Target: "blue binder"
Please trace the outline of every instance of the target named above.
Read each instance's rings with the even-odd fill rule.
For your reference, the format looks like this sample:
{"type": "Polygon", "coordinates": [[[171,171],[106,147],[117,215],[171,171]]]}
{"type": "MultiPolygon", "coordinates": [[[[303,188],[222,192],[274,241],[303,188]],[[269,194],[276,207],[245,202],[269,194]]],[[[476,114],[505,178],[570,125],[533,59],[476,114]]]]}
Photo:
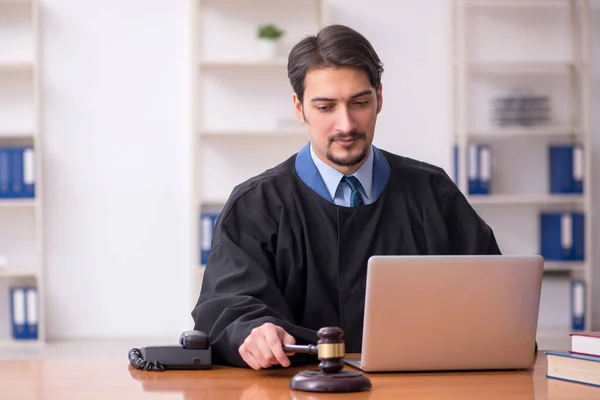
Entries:
{"type": "Polygon", "coordinates": [[[583,261],[585,257],[585,219],[583,214],[578,212],[570,213],[540,213],[540,240],[541,254],[546,260],[557,261],[583,261]]]}
{"type": "Polygon", "coordinates": [[[34,151],[32,147],[14,147],[9,150],[11,157],[10,169],[11,191],[11,197],[16,198],[32,198],[35,194],[34,159],[34,151]]]}
{"type": "Polygon", "coordinates": [[[23,175],[24,171],[23,164],[23,152],[21,148],[10,148],[11,162],[10,166],[11,178],[11,192],[13,198],[21,198],[25,197],[25,192],[23,175]]]}
{"type": "Polygon", "coordinates": [[[580,279],[573,279],[571,283],[571,331],[584,331],[585,329],[586,294],[586,286],[584,281],[580,279]]]}
{"type": "Polygon", "coordinates": [[[206,210],[206,211],[201,212],[200,219],[200,239],[201,243],[200,248],[200,261],[201,265],[206,265],[209,257],[211,248],[214,229],[216,222],[220,212],[216,211],[210,211],[206,210]]]}
{"type": "Polygon", "coordinates": [[[571,261],[583,261],[585,258],[585,219],[583,213],[572,213],[573,229],[573,250],[571,256],[571,261]]]}
{"type": "Polygon", "coordinates": [[[36,287],[28,287],[26,294],[26,323],[27,339],[37,339],[38,337],[39,316],[38,309],[38,295],[36,287]]]}
{"type": "Polygon", "coordinates": [[[492,161],[492,153],[490,145],[478,145],[479,177],[479,194],[490,194],[491,190],[492,161]]]}
{"type": "Polygon", "coordinates": [[[580,143],[575,145],[557,146],[551,146],[549,150],[550,180],[550,192],[553,194],[579,194],[583,193],[583,176],[584,170],[583,147],[580,143]]]}
{"type": "Polygon", "coordinates": [[[11,156],[10,149],[6,148],[0,148],[0,199],[12,198],[11,191],[11,156]]]}
{"type": "Polygon", "coordinates": [[[33,286],[15,286],[10,288],[10,293],[12,337],[19,340],[38,339],[38,311],[37,288],[33,286]]]}
{"type": "Polygon", "coordinates": [[[458,145],[454,145],[454,183],[458,186],[460,186],[459,182],[460,178],[459,173],[459,164],[460,160],[459,159],[460,155],[458,145]]]}
{"type": "Polygon", "coordinates": [[[472,144],[469,146],[468,167],[468,174],[469,194],[478,195],[488,195],[491,191],[491,175],[492,171],[491,150],[491,146],[484,144],[472,144]]]}
{"type": "Polygon", "coordinates": [[[10,312],[12,331],[12,337],[15,339],[28,339],[28,332],[26,324],[26,288],[22,287],[11,287],[10,292],[10,312]]]}
{"type": "Polygon", "coordinates": [[[23,187],[24,189],[23,196],[27,198],[35,198],[35,166],[34,151],[33,147],[25,147],[20,149],[21,153],[22,162],[21,166],[23,170],[23,187]]]}
{"type": "MultiPolygon", "coordinates": [[[[468,146],[467,165],[468,193],[472,195],[486,195],[491,193],[492,167],[492,151],[490,146],[486,144],[472,144],[468,146]]],[[[460,154],[458,146],[454,145],[454,180],[455,184],[459,185],[460,175],[459,177],[460,167],[460,154]]]]}

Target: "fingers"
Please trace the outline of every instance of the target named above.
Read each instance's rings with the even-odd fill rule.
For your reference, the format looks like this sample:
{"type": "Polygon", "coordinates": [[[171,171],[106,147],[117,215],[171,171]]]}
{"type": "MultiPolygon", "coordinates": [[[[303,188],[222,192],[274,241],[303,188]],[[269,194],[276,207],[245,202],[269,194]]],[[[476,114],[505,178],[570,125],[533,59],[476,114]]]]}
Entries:
{"type": "Polygon", "coordinates": [[[260,347],[260,339],[258,338],[261,332],[254,329],[251,334],[247,337],[243,344],[240,348],[240,354],[246,363],[254,369],[257,370],[270,367],[272,364],[266,360],[264,354],[263,356],[263,351],[260,347]]]}
{"type": "Polygon", "coordinates": [[[246,349],[248,348],[243,345],[240,348],[239,352],[242,357],[242,358],[251,368],[255,370],[259,370],[262,368],[260,364],[255,358],[251,352],[246,349]]]}
{"type": "MultiPolygon", "coordinates": [[[[296,342],[295,338],[282,329],[281,331],[283,332],[283,341],[282,339],[283,344],[292,345],[294,345],[296,342]]],[[[287,355],[285,356],[290,356],[296,354],[293,352],[284,353],[287,355]]]]}
{"type": "Polygon", "coordinates": [[[275,329],[270,329],[265,331],[265,336],[266,342],[271,353],[267,355],[272,356],[276,359],[275,360],[267,359],[272,362],[274,361],[282,366],[287,367],[291,364],[283,349],[283,338],[286,333],[283,329],[279,327],[275,327],[275,329]]]}
{"type": "Polygon", "coordinates": [[[253,329],[250,334],[239,348],[239,352],[243,360],[252,368],[256,370],[263,368],[267,368],[278,364],[288,368],[290,363],[288,356],[283,350],[283,343],[290,344],[294,344],[296,340],[282,328],[269,323],[266,323],[261,326],[253,329]]]}

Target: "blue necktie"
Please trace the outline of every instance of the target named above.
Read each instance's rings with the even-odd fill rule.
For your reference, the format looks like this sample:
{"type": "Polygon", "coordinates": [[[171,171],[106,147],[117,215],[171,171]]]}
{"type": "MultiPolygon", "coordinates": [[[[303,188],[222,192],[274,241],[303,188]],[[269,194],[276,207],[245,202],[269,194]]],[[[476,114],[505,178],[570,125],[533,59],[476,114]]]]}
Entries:
{"type": "Polygon", "coordinates": [[[362,196],[360,193],[359,188],[361,185],[357,178],[353,176],[345,176],[341,179],[350,187],[351,191],[351,207],[361,206],[365,204],[364,203],[362,196]]]}

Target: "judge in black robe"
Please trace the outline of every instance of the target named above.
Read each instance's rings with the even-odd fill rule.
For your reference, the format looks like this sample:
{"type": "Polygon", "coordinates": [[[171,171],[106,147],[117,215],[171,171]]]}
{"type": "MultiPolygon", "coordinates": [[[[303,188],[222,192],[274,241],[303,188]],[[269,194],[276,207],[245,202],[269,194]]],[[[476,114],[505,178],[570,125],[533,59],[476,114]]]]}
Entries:
{"type": "MultiPolygon", "coordinates": [[[[197,329],[208,333],[216,363],[247,367],[237,350],[253,329],[267,322],[280,326],[300,343],[317,343],[316,331],[323,326],[339,326],[344,332],[346,353],[361,352],[367,261],[371,255],[446,255],[501,254],[493,232],[474,210],[452,180],[441,168],[384,151],[372,146],[370,154],[373,169],[372,198],[363,206],[351,207],[335,204],[311,156],[310,143],[279,165],[237,186],[222,210],[215,227],[212,246],[204,275],[201,293],[192,314],[197,329]]],[[[297,361],[303,355],[294,355],[290,361],[297,361]]]]}

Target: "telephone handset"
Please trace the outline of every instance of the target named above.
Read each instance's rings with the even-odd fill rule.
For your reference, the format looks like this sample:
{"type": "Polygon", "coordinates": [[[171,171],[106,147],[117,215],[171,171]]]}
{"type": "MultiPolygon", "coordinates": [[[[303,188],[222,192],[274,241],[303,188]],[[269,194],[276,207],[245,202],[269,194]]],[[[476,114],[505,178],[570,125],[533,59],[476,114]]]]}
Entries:
{"type": "Polygon", "coordinates": [[[128,355],[130,363],[135,369],[150,371],[179,370],[193,370],[210,369],[212,361],[212,352],[208,340],[207,334],[201,331],[192,330],[182,332],[179,341],[179,345],[155,346],[147,346],[140,349],[134,348],[129,351],[128,355]]]}

